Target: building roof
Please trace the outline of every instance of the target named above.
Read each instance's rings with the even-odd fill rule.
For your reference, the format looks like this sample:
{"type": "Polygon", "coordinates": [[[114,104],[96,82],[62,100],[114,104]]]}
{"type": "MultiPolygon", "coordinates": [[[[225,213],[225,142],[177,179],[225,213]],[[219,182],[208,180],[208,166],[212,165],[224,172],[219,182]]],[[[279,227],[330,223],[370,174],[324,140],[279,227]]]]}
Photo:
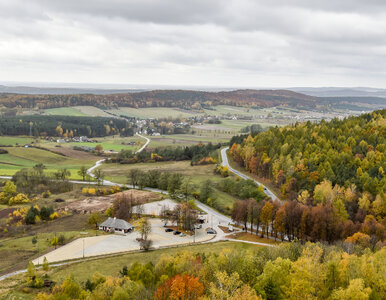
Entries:
{"type": "Polygon", "coordinates": [[[113,218],[109,217],[108,219],[101,224],[100,225],[100,226],[105,227],[116,228],[125,230],[134,228],[132,225],[124,220],[120,219],[113,218]]]}

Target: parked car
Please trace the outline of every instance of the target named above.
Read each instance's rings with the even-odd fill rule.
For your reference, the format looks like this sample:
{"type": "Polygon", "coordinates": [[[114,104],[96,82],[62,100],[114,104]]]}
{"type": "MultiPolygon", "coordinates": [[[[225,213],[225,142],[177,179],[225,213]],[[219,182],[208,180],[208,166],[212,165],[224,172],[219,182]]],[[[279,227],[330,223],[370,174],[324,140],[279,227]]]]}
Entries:
{"type": "Polygon", "coordinates": [[[187,235],[185,233],[181,233],[180,236],[181,237],[185,237],[187,235]]]}
{"type": "Polygon", "coordinates": [[[173,232],[173,229],[169,228],[167,228],[166,227],[165,232],[173,232]]]}
{"type": "Polygon", "coordinates": [[[176,235],[180,235],[182,233],[179,231],[174,231],[174,233],[172,234],[176,235]]]}
{"type": "Polygon", "coordinates": [[[216,231],[213,229],[211,228],[207,230],[207,234],[216,234],[216,231]]]}
{"type": "Polygon", "coordinates": [[[195,229],[201,229],[202,228],[202,224],[197,224],[199,225],[195,225],[195,229]]]}

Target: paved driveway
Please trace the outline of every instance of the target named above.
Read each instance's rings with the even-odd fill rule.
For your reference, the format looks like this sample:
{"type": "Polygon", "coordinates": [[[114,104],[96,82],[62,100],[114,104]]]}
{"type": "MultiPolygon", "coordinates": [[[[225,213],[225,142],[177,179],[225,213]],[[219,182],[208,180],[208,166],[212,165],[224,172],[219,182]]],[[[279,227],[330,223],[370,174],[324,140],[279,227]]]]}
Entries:
{"type": "MultiPolygon", "coordinates": [[[[126,235],[121,235],[115,234],[81,238],[50,252],[43,256],[33,261],[34,264],[42,264],[44,257],[46,257],[49,263],[73,259],[82,258],[84,252],[84,257],[89,257],[94,256],[135,250],[139,250],[139,244],[135,239],[140,236],[138,232],[135,231],[126,235]]],[[[156,248],[181,244],[186,244],[193,243],[193,236],[187,236],[183,237],[175,235],[171,232],[169,233],[165,232],[162,221],[158,219],[149,219],[153,229],[149,235],[149,239],[153,241],[153,247],[156,248]]],[[[203,228],[196,231],[195,242],[201,242],[210,240],[213,236],[206,233],[205,228],[208,226],[204,226],[203,228]]]]}

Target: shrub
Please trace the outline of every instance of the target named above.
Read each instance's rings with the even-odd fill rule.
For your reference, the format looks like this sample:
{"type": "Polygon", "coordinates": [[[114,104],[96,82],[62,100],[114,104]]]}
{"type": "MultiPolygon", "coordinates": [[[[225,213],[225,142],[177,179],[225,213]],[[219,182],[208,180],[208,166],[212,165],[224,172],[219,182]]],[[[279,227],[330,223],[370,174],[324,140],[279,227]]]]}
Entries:
{"type": "Polygon", "coordinates": [[[10,205],[26,203],[30,202],[29,198],[24,194],[22,193],[20,193],[15,196],[10,198],[8,204],[10,205]]]}
{"type": "Polygon", "coordinates": [[[53,220],[59,218],[59,216],[57,212],[52,212],[54,213],[50,214],[49,218],[51,219],[49,220],[53,220]]]}
{"type": "Polygon", "coordinates": [[[62,233],[60,236],[59,234],[58,241],[59,246],[60,245],[64,245],[65,243],[65,237],[62,233]]]}
{"type": "Polygon", "coordinates": [[[51,196],[53,194],[49,191],[46,191],[42,193],[42,197],[45,198],[47,198],[51,196]]]}

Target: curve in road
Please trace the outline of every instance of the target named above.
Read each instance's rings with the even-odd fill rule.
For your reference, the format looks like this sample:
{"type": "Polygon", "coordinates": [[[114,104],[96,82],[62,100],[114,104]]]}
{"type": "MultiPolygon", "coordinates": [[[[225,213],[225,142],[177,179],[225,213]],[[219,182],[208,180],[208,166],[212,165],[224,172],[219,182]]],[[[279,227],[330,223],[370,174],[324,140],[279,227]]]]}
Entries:
{"type": "Polygon", "coordinates": [[[222,149],[221,148],[221,152],[222,166],[224,166],[228,167],[229,171],[230,171],[241,178],[245,179],[246,180],[251,180],[255,182],[258,186],[262,185],[263,187],[264,193],[268,196],[272,198],[272,200],[280,200],[274,193],[261,183],[246,175],[232,168],[229,164],[228,158],[227,155],[227,151],[229,148],[230,147],[226,147],[222,149]]]}
{"type": "MultiPolygon", "coordinates": [[[[96,162],[96,164],[87,170],[87,173],[90,177],[95,178],[95,176],[93,173],[94,170],[102,165],[102,163],[107,159],[101,159],[96,162]]],[[[136,154],[142,152],[147,146],[151,141],[150,139],[138,133],[136,133],[136,135],[146,140],[145,144],[138,150],[134,153],[136,154]]],[[[117,184],[110,181],[103,180],[103,184],[106,185],[117,185],[117,184]]]]}

